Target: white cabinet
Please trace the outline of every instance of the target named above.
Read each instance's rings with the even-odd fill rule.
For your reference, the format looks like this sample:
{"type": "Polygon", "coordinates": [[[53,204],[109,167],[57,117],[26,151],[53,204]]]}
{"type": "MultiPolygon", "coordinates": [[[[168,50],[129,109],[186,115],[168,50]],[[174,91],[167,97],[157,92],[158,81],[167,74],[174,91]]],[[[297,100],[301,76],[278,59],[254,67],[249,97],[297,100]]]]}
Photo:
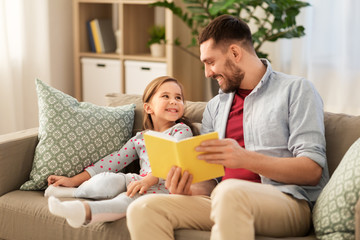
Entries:
{"type": "Polygon", "coordinates": [[[122,92],[121,77],[121,61],[113,59],[89,58],[81,58],[82,68],[82,83],[83,101],[90,102],[99,105],[106,105],[105,97],[104,96],[108,93],[118,93],[122,92]]]}
{"type": "Polygon", "coordinates": [[[167,67],[166,63],[157,62],[135,61],[129,60],[124,61],[125,69],[125,93],[130,94],[143,94],[145,88],[148,84],[150,82],[154,79],[161,76],[166,76],[167,71],[167,67]]]}

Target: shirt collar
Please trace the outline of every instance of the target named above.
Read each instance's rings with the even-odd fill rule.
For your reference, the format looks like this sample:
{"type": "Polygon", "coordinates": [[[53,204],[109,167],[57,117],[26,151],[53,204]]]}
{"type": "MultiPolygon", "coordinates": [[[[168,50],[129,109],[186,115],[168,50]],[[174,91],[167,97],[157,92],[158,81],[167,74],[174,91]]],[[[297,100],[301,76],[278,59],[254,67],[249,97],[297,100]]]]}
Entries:
{"type": "Polygon", "coordinates": [[[266,67],[266,71],[265,73],[259,82],[256,86],[251,93],[252,94],[256,92],[267,82],[268,82],[273,72],[270,62],[266,59],[260,59],[262,62],[266,67]]]}

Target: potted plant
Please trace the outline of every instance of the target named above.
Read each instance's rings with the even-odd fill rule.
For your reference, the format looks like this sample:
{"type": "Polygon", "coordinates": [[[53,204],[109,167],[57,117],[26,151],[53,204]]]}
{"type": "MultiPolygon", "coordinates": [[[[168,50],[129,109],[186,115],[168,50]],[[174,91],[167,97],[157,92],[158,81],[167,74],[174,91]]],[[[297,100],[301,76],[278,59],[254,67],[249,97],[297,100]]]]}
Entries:
{"type": "MultiPolygon", "coordinates": [[[[282,38],[298,38],[305,35],[305,27],[296,24],[296,17],[300,12],[301,8],[311,5],[303,0],[182,0],[183,4],[180,3],[180,0],[161,0],[149,5],[155,7],[163,7],[169,9],[172,13],[180,18],[189,28],[191,32],[191,39],[190,43],[187,47],[183,47],[179,40],[176,38],[173,44],[197,59],[200,57],[188,48],[197,46],[197,38],[200,31],[212,20],[220,15],[227,14],[239,17],[250,25],[252,29],[252,35],[255,51],[260,58],[267,58],[269,54],[262,51],[261,48],[265,42],[274,42],[282,38]]],[[[218,91],[218,86],[215,81],[211,81],[211,90],[213,95],[216,95],[218,91]]]]}
{"type": "Polygon", "coordinates": [[[150,48],[151,54],[153,57],[161,57],[165,56],[165,27],[163,26],[157,25],[153,25],[153,26],[149,28],[148,32],[150,36],[150,38],[147,43],[147,44],[150,48]]]}
{"type": "MultiPolygon", "coordinates": [[[[274,42],[282,38],[297,38],[305,35],[304,27],[296,24],[296,16],[300,13],[300,9],[310,5],[306,2],[301,0],[183,0],[182,9],[175,1],[161,0],[149,5],[154,6],[163,7],[171,10],[173,14],[177,16],[190,28],[192,37],[190,46],[197,46],[197,37],[202,28],[206,26],[209,22],[218,16],[225,14],[233,15],[239,17],[251,26],[255,28],[252,35],[255,49],[259,57],[266,57],[269,55],[261,51],[261,47],[266,41],[274,42]]],[[[174,44],[181,47],[180,41],[175,41],[174,44]]],[[[185,52],[187,48],[182,48],[185,52]]],[[[188,52],[192,55],[194,53],[188,52]]]]}

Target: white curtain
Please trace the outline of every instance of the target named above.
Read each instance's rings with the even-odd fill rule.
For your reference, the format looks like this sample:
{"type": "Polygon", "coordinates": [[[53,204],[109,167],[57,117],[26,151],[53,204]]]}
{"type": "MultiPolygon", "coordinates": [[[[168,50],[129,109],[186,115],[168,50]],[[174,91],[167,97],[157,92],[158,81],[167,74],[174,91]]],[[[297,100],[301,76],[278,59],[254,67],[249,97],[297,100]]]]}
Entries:
{"type": "Polygon", "coordinates": [[[22,28],[21,28],[23,20],[22,7],[19,1],[7,1],[1,0],[0,5],[0,83],[0,133],[3,133],[17,130],[19,128],[23,127],[21,119],[23,118],[21,109],[23,108],[22,103],[22,89],[17,87],[19,86],[22,73],[21,69],[22,53],[22,28]],[[15,12],[18,14],[10,14],[15,12]]]}
{"type": "Polygon", "coordinates": [[[36,77],[67,93],[72,94],[73,84],[72,16],[71,0],[0,0],[0,134],[16,131],[38,126],[38,114],[37,99],[34,81],[36,77]]]}
{"type": "Polygon", "coordinates": [[[270,57],[275,69],[291,74],[303,76],[313,82],[323,99],[325,111],[350,114],[355,115],[360,115],[360,62],[358,59],[360,55],[360,1],[356,0],[311,0],[311,6],[304,9],[298,19],[298,22],[304,25],[306,29],[306,36],[300,39],[290,40],[282,40],[275,44],[268,44],[267,49],[271,52],[270,57]]]}

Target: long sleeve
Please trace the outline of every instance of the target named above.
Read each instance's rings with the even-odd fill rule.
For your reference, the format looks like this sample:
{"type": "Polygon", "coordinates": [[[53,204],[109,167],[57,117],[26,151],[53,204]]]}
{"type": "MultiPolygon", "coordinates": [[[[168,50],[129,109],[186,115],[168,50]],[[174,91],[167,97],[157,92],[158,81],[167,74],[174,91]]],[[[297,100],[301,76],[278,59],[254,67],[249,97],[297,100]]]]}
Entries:
{"type": "Polygon", "coordinates": [[[106,156],[87,168],[85,170],[92,176],[102,172],[117,172],[121,170],[130,164],[130,163],[139,158],[137,153],[135,149],[135,146],[134,141],[135,137],[133,137],[119,150],[112,153],[106,156]]]}

